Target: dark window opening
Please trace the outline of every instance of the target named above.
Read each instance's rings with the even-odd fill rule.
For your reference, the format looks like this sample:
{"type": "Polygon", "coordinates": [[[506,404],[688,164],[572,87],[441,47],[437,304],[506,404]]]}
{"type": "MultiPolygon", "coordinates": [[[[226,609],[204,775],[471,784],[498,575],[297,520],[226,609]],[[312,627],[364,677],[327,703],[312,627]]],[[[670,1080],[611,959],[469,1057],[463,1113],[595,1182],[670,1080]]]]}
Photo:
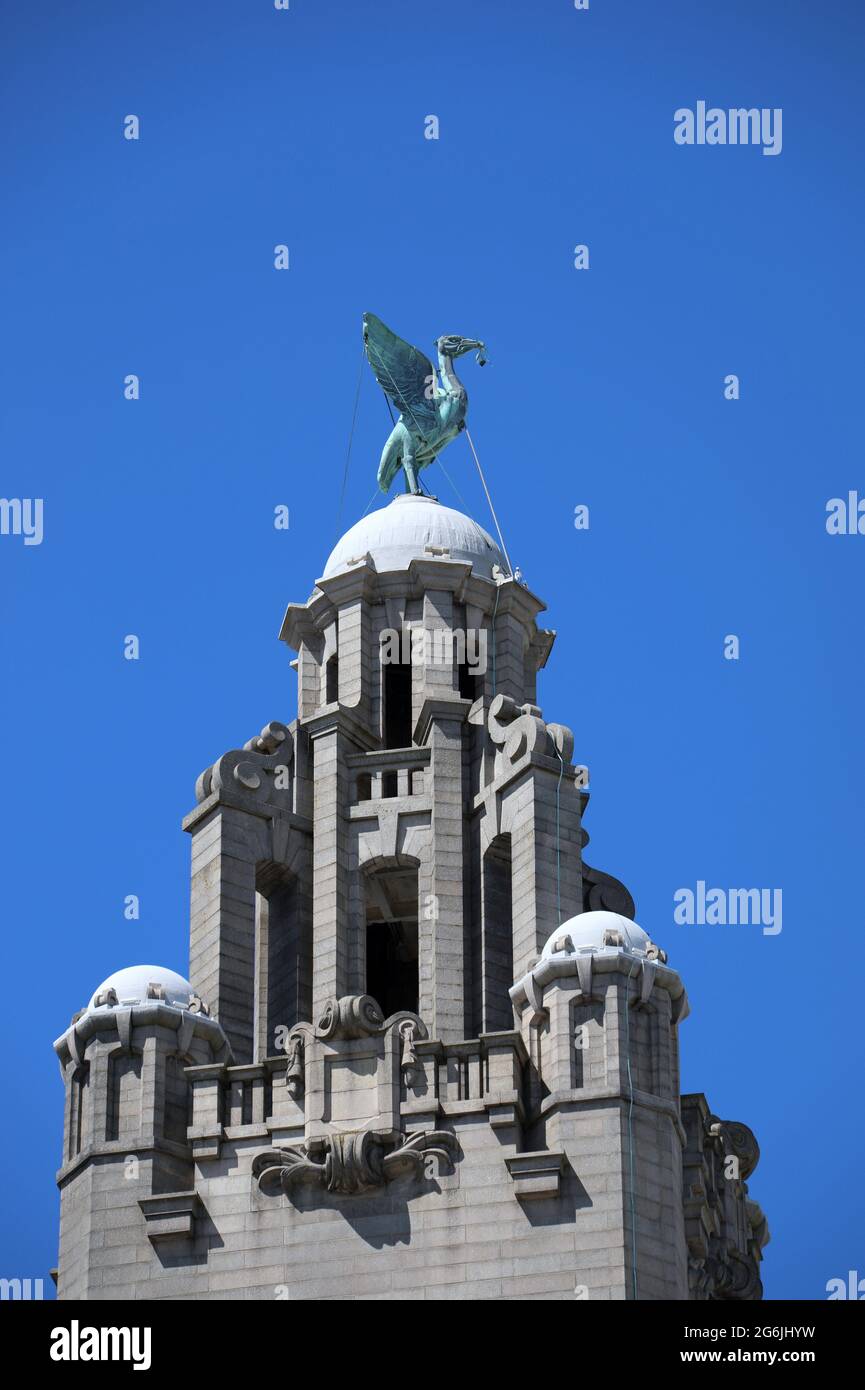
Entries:
{"type": "Polygon", "coordinates": [[[513,980],[512,880],[510,835],[504,834],[497,837],[485,854],[483,864],[483,927],[481,975],[482,1000],[481,1005],[482,1026],[485,1032],[513,1029],[513,1011],[509,993],[513,980]]]}
{"type": "Polygon", "coordinates": [[[412,668],[410,662],[388,662],[382,666],[383,676],[384,710],[383,731],[385,748],[403,748],[412,746],[412,668]]]}
{"type": "Polygon", "coordinates": [[[404,1009],[416,1013],[418,1009],[418,932],[416,923],[384,922],[369,925],[367,931],[367,991],[378,1003],[385,1017],[404,1009]]]}
{"type": "Polygon", "coordinates": [[[478,679],[466,662],[459,662],[458,667],[458,684],[459,694],[461,698],[469,699],[473,701],[478,698],[478,679]]]}
{"type": "Polygon", "coordinates": [[[396,770],[388,770],[383,773],[382,778],[382,794],[385,799],[398,796],[398,774],[396,770]]]}
{"type": "Polygon", "coordinates": [[[297,887],[294,878],[286,878],[283,882],[274,884],[268,895],[267,970],[267,987],[266,1010],[267,1019],[266,1056],[272,1056],[280,1050],[277,1029],[291,1027],[297,1021],[299,957],[297,887]]]}
{"type": "Polygon", "coordinates": [[[372,792],[371,775],[367,773],[358,775],[356,787],[357,797],[359,801],[371,799],[372,792]]]}
{"type": "Polygon", "coordinates": [[[299,1020],[308,1017],[311,1006],[311,925],[305,922],[296,879],[282,867],[268,862],[257,865],[256,886],[255,943],[253,969],[253,1021],[252,1060],[258,1061],[280,1054],[284,1049],[285,1033],[299,1020]]]}
{"type": "Polygon", "coordinates": [[[339,696],[338,661],[338,655],[333,655],[327,660],[325,671],[325,683],[326,687],[325,700],[326,704],[337,703],[339,696]]]}
{"type": "Polygon", "coordinates": [[[378,873],[367,880],[366,905],[366,990],[376,1000],[386,1017],[400,1010],[418,1013],[419,993],[417,892],[417,870],[396,868],[378,873]]]}
{"type": "Polygon", "coordinates": [[[80,1152],[85,1138],[85,1118],[87,1113],[86,1098],[89,1085],[90,1063],[84,1063],[77,1068],[72,1079],[72,1099],[68,1153],[68,1157],[72,1158],[80,1152]]]}
{"type": "Polygon", "coordinates": [[[191,1121],[191,1089],[184,1072],[184,1063],[192,1059],[182,1059],[172,1056],[167,1058],[164,1083],[164,1137],[181,1143],[187,1143],[187,1129],[191,1121]]]}

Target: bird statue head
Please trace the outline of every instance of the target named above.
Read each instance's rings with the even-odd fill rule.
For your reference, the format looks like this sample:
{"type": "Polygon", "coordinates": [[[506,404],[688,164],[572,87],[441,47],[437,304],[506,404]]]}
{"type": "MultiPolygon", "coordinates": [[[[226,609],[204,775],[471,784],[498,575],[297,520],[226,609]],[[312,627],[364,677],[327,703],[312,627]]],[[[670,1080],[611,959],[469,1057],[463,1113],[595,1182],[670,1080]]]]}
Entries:
{"type": "Polygon", "coordinates": [[[477,359],[478,365],[483,366],[486,362],[486,353],[485,344],[479,340],[465,338],[459,335],[443,335],[436,340],[436,347],[439,353],[452,359],[456,358],[472,350],[477,350],[477,359]]]}

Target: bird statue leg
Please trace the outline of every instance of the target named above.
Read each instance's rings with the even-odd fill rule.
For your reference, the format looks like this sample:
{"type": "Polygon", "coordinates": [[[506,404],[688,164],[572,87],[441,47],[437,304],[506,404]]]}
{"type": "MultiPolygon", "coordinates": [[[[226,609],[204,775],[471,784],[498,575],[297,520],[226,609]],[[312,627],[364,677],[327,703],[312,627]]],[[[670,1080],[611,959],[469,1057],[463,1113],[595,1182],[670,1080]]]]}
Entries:
{"type": "Polygon", "coordinates": [[[420,492],[417,480],[417,468],[415,454],[414,442],[409,435],[408,440],[404,447],[402,458],[402,464],[406,479],[406,491],[417,496],[420,492]]]}
{"type": "Polygon", "coordinates": [[[401,422],[397,422],[386,442],[382,453],[378,471],[378,482],[380,490],[387,493],[399,469],[406,444],[408,433],[405,427],[401,422]]]}

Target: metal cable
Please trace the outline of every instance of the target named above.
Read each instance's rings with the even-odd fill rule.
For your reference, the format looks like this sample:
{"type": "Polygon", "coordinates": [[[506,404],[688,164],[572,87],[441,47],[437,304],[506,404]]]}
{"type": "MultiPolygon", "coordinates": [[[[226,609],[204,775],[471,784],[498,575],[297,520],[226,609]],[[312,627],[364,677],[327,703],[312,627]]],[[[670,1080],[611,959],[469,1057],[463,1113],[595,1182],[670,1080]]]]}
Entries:
{"type": "Polygon", "coordinates": [[[477,454],[468,427],[465,425],[465,433],[477,467],[495,525],[503,553],[507,563],[510,575],[513,576],[513,570],[498,520],[477,454]]]}

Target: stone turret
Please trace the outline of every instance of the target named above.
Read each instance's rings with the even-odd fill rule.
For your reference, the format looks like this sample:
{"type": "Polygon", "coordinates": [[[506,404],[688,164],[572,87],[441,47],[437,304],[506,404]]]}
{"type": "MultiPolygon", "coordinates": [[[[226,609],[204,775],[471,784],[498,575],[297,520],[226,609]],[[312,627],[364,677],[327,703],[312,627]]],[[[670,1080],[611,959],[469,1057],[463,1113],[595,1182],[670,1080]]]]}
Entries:
{"type": "Polygon", "coordinates": [[[756,1298],[766,1228],[745,1184],[757,1157],[746,1127],[716,1122],[702,1097],[679,1097],[678,1028],[688,1009],[682,980],[638,925],[628,889],[584,861],[587,775],[570,728],[547,719],[537,701],[537,678],[555,637],[537,624],[544,603],[511,576],[501,551],[477,523],[427,497],[404,495],[361,521],[339,541],[306,603],[289,605],[280,635],[296,653],[297,718],[273,722],[202,772],[186,827],[193,843],[189,983],[142,966],[133,985],[108,981],[58,1046],[68,1090],[60,1296],[108,1296],[113,1261],[126,1260],[124,1297],[756,1298]],[[145,1191],[133,1191],[123,1173],[129,1153],[140,1162],[145,1191]],[[93,1236],[99,1211],[115,1232],[107,1246],[93,1236]]]}
{"type": "Polygon", "coordinates": [[[192,1120],[191,1087],[185,1070],[190,1066],[230,1062],[231,1051],[221,1027],[187,981],[171,970],[145,965],[120,970],[105,981],[55,1044],[66,1089],[63,1162],[57,1178],[61,1193],[61,1253],[58,1288],[60,1298],[114,1298],[125,1285],[128,1297],[136,1296],[127,1264],[129,1247],[139,1246],[142,1233],[153,1243],[189,1234],[199,1202],[193,1186],[193,1165],[189,1129],[192,1120]]]}

